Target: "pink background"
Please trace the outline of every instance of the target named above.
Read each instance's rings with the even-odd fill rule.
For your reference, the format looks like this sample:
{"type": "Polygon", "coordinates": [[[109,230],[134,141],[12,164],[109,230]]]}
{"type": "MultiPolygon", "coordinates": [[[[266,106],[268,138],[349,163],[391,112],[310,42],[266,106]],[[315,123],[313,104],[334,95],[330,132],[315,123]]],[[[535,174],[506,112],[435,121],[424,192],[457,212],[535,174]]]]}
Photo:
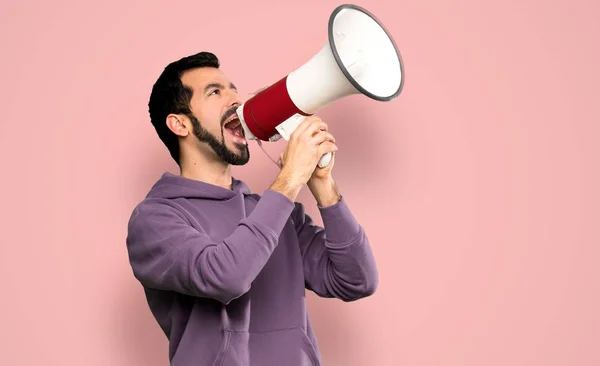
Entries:
{"type": "MultiPolygon", "coordinates": [[[[590,0],[420,1],[356,1],[377,15],[392,32],[405,60],[406,78],[404,93],[392,103],[377,103],[359,95],[342,100],[319,113],[336,136],[340,149],[333,174],[356,216],[370,236],[380,270],[381,286],[373,297],[351,304],[309,296],[309,306],[326,365],[592,366],[600,364],[600,243],[599,104],[600,66],[598,4],[590,0]]],[[[167,366],[167,343],[146,306],[141,288],[131,274],[125,247],[126,224],[132,209],[163,171],[178,172],[149,122],[147,102],[152,83],[169,61],[203,50],[213,51],[222,59],[223,69],[246,94],[274,82],[309,59],[325,43],[328,15],[340,2],[321,0],[306,4],[271,1],[207,2],[195,1],[10,1],[0,4],[0,72],[2,195],[0,261],[2,288],[0,304],[0,365],[167,366]]],[[[275,177],[276,167],[253,142],[251,164],[234,172],[260,194],[275,177]]],[[[312,198],[305,189],[299,198],[320,223],[312,198]]],[[[279,141],[265,147],[274,158],[284,146],[279,141]]]]}

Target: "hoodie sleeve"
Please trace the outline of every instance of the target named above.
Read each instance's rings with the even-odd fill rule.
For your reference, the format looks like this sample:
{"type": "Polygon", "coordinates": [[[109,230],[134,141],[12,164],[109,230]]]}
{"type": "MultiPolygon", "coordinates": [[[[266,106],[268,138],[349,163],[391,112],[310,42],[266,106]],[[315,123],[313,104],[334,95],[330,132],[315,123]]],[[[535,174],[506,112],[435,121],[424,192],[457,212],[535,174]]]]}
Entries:
{"type": "Polygon", "coordinates": [[[304,206],[300,203],[296,203],[293,216],[302,255],[305,277],[306,287],[322,297],[337,298],[346,301],[352,301],[372,295],[378,286],[378,273],[375,260],[367,237],[363,228],[359,225],[343,198],[333,206],[319,207],[324,227],[316,226],[310,216],[305,213],[304,206]]]}
{"type": "Polygon", "coordinates": [[[212,241],[207,234],[194,228],[190,223],[176,208],[165,202],[153,201],[143,202],[133,211],[128,228],[127,245],[130,261],[135,277],[145,286],[157,289],[169,290],[193,296],[212,298],[226,304],[247,292],[252,282],[266,263],[277,244],[282,230],[294,207],[293,203],[275,192],[266,191],[253,211],[247,218],[241,220],[233,233],[220,242],[212,241]]]}

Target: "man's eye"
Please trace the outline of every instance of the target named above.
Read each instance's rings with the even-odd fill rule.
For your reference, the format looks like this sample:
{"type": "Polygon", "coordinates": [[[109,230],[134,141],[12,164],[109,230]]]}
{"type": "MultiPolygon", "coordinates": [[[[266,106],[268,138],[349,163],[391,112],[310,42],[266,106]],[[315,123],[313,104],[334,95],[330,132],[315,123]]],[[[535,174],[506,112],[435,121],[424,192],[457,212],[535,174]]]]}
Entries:
{"type": "Polygon", "coordinates": [[[214,93],[218,94],[221,92],[217,89],[215,90],[214,90],[208,95],[213,95],[214,93]]]}

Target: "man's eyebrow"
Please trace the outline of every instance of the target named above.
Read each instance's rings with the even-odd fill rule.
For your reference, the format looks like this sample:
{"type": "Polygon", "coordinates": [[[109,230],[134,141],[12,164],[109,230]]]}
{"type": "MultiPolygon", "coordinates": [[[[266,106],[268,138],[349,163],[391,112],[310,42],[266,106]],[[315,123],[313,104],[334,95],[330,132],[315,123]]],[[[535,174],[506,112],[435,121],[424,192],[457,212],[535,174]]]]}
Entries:
{"type": "Polygon", "coordinates": [[[219,83],[210,83],[205,86],[204,91],[205,93],[209,91],[209,89],[215,88],[220,89],[224,88],[223,87],[223,85],[219,83]]]}
{"type": "MultiPolygon", "coordinates": [[[[205,93],[209,91],[209,89],[215,88],[219,89],[223,89],[224,87],[222,84],[218,83],[211,83],[207,85],[206,85],[204,89],[204,91],[205,93]]],[[[230,83],[230,88],[236,90],[237,90],[237,87],[232,83],[230,83]]]]}

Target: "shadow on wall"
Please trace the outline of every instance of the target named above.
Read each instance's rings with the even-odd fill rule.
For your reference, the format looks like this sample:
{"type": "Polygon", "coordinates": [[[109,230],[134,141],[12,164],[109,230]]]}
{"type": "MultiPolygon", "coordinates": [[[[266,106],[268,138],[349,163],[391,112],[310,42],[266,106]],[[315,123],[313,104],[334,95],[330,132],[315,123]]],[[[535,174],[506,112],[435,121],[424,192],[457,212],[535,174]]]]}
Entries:
{"type": "Polygon", "coordinates": [[[344,303],[336,299],[324,299],[319,297],[311,292],[307,292],[307,307],[313,328],[316,336],[322,359],[324,365],[359,365],[368,364],[359,362],[370,350],[365,348],[365,339],[373,337],[361,329],[362,325],[358,323],[352,313],[352,308],[356,305],[351,303],[344,303]]]}
{"type": "Polygon", "coordinates": [[[335,165],[333,172],[334,178],[342,185],[348,180],[355,181],[357,176],[365,180],[365,185],[372,182],[374,178],[378,178],[386,172],[388,163],[392,157],[388,155],[394,152],[394,146],[385,146],[390,140],[388,133],[394,133],[396,121],[390,121],[388,116],[383,116],[381,102],[371,101],[360,95],[354,95],[337,102],[334,109],[325,109],[321,117],[328,125],[330,131],[336,139],[336,144],[339,149],[337,153],[335,165]]]}
{"type": "MultiPolygon", "coordinates": [[[[168,355],[168,340],[153,317],[147,304],[142,286],[134,276],[128,261],[128,254],[125,248],[122,254],[126,256],[127,267],[123,270],[123,276],[128,281],[120,281],[115,288],[112,316],[114,333],[110,335],[114,348],[119,356],[119,366],[165,366],[169,364],[168,355]]],[[[123,194],[123,203],[129,216],[134,208],[146,195],[152,186],[166,170],[178,174],[177,166],[170,156],[166,148],[152,130],[149,135],[150,143],[143,141],[133,148],[145,149],[142,154],[134,154],[127,171],[123,173],[129,178],[124,181],[123,194]]],[[[127,233],[125,225],[123,241],[124,247],[127,233]]]]}
{"type": "Polygon", "coordinates": [[[113,327],[114,331],[112,338],[114,348],[120,356],[121,365],[136,366],[164,366],[169,364],[168,355],[168,340],[152,316],[145,299],[142,287],[136,281],[133,285],[129,282],[118,288],[118,292],[114,297],[115,301],[112,319],[115,323],[113,327]]]}

